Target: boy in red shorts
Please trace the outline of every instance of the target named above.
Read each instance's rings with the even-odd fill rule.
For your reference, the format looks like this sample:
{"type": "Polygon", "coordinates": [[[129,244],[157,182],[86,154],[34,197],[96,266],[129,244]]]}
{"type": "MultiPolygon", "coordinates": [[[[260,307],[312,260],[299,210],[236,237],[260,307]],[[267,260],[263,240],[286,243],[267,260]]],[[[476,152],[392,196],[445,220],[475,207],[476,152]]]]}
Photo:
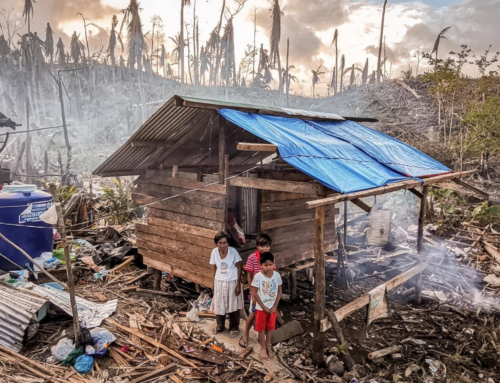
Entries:
{"type": "MultiPolygon", "coordinates": [[[[251,289],[253,279],[262,269],[260,262],[260,254],[271,251],[272,240],[270,236],[266,234],[261,234],[257,236],[256,241],[257,251],[249,256],[244,269],[247,273],[247,277],[248,285],[251,289]]],[[[247,317],[245,332],[242,338],[240,339],[239,344],[242,348],[246,348],[248,345],[249,334],[251,327],[254,322],[256,301],[251,293],[250,300],[250,308],[248,318],[247,317]]],[[[275,264],[272,270],[276,270],[275,264]]]]}
{"type": "Polygon", "coordinates": [[[282,295],[282,281],[279,273],[273,270],[274,264],[274,254],[267,252],[260,255],[260,263],[263,270],[254,277],[251,287],[252,295],[256,300],[255,331],[259,333],[259,341],[261,345],[261,360],[274,359],[271,349],[271,337],[272,333],[275,329],[277,314],[277,308],[282,295]]]}

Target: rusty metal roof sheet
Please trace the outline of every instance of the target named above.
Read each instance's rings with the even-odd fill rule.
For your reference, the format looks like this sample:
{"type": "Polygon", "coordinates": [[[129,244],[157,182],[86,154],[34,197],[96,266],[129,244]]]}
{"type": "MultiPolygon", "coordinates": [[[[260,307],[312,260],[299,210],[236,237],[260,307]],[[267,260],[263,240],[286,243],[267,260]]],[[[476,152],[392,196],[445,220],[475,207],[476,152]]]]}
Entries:
{"type": "Polygon", "coordinates": [[[45,316],[49,301],[48,299],[35,295],[27,291],[16,289],[6,284],[2,283],[0,285],[0,345],[17,352],[21,350],[26,329],[32,319],[35,321],[41,320],[45,316]]]}

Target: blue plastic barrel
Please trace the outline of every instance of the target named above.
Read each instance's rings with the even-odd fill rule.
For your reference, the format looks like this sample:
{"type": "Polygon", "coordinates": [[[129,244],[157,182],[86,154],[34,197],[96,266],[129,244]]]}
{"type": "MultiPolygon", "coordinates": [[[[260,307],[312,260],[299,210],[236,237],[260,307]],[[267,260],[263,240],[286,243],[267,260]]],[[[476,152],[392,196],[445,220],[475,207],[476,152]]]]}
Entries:
{"type": "MultiPolygon", "coordinates": [[[[40,257],[43,252],[52,252],[53,248],[53,226],[40,220],[40,215],[49,209],[52,204],[52,196],[48,193],[36,190],[36,186],[32,185],[6,185],[0,193],[0,231],[2,234],[21,248],[33,258],[40,257]]],[[[0,253],[7,257],[15,263],[23,267],[28,263],[31,268],[33,265],[25,256],[11,245],[0,238],[0,253]]],[[[7,271],[20,269],[12,263],[7,261],[4,257],[0,257],[0,270],[7,271]]]]}

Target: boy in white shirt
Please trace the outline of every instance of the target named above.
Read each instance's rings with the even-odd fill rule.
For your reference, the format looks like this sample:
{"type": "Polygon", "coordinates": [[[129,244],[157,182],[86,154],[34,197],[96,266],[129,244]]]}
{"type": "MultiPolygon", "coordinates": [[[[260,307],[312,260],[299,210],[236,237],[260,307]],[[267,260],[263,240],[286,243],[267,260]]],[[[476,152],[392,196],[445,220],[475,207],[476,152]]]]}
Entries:
{"type": "Polygon", "coordinates": [[[260,255],[260,262],[263,270],[254,277],[251,290],[252,296],[256,298],[255,331],[259,333],[259,341],[261,345],[261,359],[265,360],[274,358],[271,348],[271,337],[272,333],[275,329],[277,314],[277,308],[282,295],[282,281],[279,273],[273,270],[274,264],[274,254],[267,252],[260,255]]]}

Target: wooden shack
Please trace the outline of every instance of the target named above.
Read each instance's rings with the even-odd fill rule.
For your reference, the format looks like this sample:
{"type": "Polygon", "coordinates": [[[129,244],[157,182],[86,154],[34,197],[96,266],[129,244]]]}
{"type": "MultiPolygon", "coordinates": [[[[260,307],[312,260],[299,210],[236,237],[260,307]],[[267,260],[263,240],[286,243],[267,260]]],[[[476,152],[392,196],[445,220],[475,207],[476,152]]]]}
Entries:
{"type": "MultiPolygon", "coordinates": [[[[277,266],[293,273],[295,264],[313,258],[315,276],[314,346],[313,359],[319,364],[323,357],[321,323],[325,316],[325,255],[336,247],[335,224],[336,204],[349,201],[367,212],[371,209],[361,198],[407,189],[421,199],[417,249],[422,252],[426,197],[429,185],[448,180],[469,186],[459,178],[472,172],[453,173],[443,165],[403,143],[356,123],[370,119],[342,117],[332,114],[310,112],[174,96],[143,124],[138,131],[93,173],[102,176],[119,176],[138,175],[132,195],[136,204],[148,207],[147,224],[137,224],[138,246],[146,265],[212,288],[213,270],[208,264],[215,234],[227,227],[228,217],[233,217],[244,233],[248,242],[238,249],[244,260],[255,249],[254,239],[260,233],[268,233],[273,239],[272,251],[276,256],[277,266]],[[284,145],[279,140],[295,134],[295,139],[284,145]],[[246,120],[247,116],[260,126],[258,131],[246,120]],[[337,147],[341,148],[338,153],[328,151],[337,147]],[[231,117],[231,110],[241,115],[231,117]],[[281,125],[272,119],[280,117],[281,125]],[[302,123],[312,131],[303,130],[302,123]],[[275,132],[272,138],[267,130],[275,132]],[[314,128],[316,122],[324,124],[314,128]]],[[[368,304],[368,297],[363,296],[334,313],[339,321],[368,304]]],[[[392,288],[416,275],[420,281],[416,288],[417,297],[424,266],[420,265],[404,272],[388,288],[392,288]]]]}
{"type": "MultiPolygon", "coordinates": [[[[152,267],[208,287],[213,285],[213,271],[209,264],[210,253],[215,246],[213,240],[216,233],[226,229],[227,214],[232,215],[247,237],[246,245],[238,249],[244,258],[255,250],[254,238],[263,231],[273,237],[273,250],[279,268],[289,267],[299,262],[313,257],[312,243],[314,222],[314,212],[306,209],[306,202],[326,195],[326,189],[316,181],[278,158],[275,147],[237,148],[240,143],[265,144],[263,140],[226,120],[216,112],[218,108],[233,106],[227,103],[208,103],[176,96],[159,109],[123,147],[97,169],[94,173],[105,176],[139,175],[131,196],[137,205],[148,205],[147,224],[137,224],[138,246],[146,264],[152,267]],[[276,157],[270,164],[268,159],[272,154],[276,157]]],[[[327,209],[325,232],[325,252],[333,251],[336,242],[335,219],[336,207],[327,209]]],[[[269,109],[260,111],[276,115],[287,115],[279,109],[269,109]]],[[[257,108],[238,106],[240,110],[256,112],[257,108]]]]}

